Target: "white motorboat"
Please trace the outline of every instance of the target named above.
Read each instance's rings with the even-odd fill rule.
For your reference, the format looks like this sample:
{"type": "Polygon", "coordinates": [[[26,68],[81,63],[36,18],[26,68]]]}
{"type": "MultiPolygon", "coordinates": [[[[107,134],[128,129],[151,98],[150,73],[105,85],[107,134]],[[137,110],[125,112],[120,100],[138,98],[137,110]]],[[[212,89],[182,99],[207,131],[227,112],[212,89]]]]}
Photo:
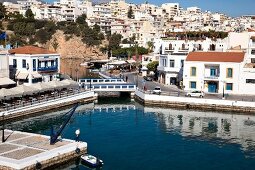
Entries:
{"type": "Polygon", "coordinates": [[[94,156],[87,154],[83,155],[81,157],[81,163],[82,163],[92,168],[95,168],[103,166],[103,161],[99,159],[94,156]]]}

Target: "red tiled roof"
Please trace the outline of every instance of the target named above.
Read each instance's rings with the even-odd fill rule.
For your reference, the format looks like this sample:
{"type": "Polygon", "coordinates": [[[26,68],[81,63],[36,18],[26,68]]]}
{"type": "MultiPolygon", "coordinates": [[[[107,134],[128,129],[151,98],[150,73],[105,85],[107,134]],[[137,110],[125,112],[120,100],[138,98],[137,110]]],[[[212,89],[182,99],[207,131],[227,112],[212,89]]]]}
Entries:
{"type": "Polygon", "coordinates": [[[196,61],[213,62],[238,62],[238,63],[243,61],[244,59],[245,53],[241,52],[193,52],[189,53],[186,59],[186,61],[196,61]]]}
{"type": "Polygon", "coordinates": [[[24,46],[22,47],[21,47],[9,50],[8,52],[11,54],[32,54],[30,55],[35,54],[53,54],[57,52],[53,52],[43,48],[32,46],[24,46]]]}

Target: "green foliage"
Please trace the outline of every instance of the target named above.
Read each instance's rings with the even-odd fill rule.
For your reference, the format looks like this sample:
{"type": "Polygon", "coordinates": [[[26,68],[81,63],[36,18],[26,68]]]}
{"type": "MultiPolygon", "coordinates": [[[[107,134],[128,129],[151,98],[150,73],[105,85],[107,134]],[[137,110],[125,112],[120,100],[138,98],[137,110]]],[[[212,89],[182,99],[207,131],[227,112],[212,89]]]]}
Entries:
{"type": "Polygon", "coordinates": [[[111,35],[109,41],[109,50],[115,50],[120,48],[120,46],[119,46],[121,42],[122,35],[121,34],[117,34],[115,33],[111,35]]]}
{"type": "Polygon", "coordinates": [[[48,33],[45,29],[41,29],[37,31],[35,35],[35,39],[40,43],[45,44],[49,39],[50,38],[48,33]]]}
{"type": "Polygon", "coordinates": [[[129,9],[127,14],[128,16],[128,18],[133,19],[134,18],[133,9],[132,11],[132,6],[129,6],[129,9]]]}
{"type": "Polygon", "coordinates": [[[148,50],[150,52],[152,52],[154,45],[154,43],[150,41],[147,42],[148,50]]]}
{"type": "Polygon", "coordinates": [[[6,12],[7,12],[5,7],[2,2],[1,4],[0,2],[0,20],[4,19],[6,16],[6,12]]]}
{"type": "Polygon", "coordinates": [[[28,11],[25,12],[25,17],[29,19],[34,19],[34,15],[31,9],[30,8],[26,10],[28,11]]]}
{"type": "Polygon", "coordinates": [[[35,28],[37,29],[41,29],[46,25],[47,21],[45,20],[35,20],[34,24],[35,22],[35,28]]]}
{"type": "Polygon", "coordinates": [[[130,57],[136,55],[136,50],[138,55],[148,54],[148,49],[147,49],[143,47],[131,47],[129,48],[119,48],[112,50],[112,55],[117,57],[118,56],[125,56],[130,57]]]}
{"type": "Polygon", "coordinates": [[[54,38],[52,43],[51,44],[55,51],[56,51],[59,45],[59,43],[58,43],[56,38],[54,38]]]}
{"type": "Polygon", "coordinates": [[[77,18],[76,21],[77,24],[83,25],[88,24],[86,22],[86,18],[87,18],[86,14],[83,14],[77,18]]]}
{"type": "Polygon", "coordinates": [[[25,36],[29,36],[34,35],[36,30],[35,29],[35,24],[33,23],[17,22],[18,23],[14,23],[13,28],[14,33],[21,36],[23,35],[25,36]]]}
{"type": "Polygon", "coordinates": [[[150,71],[154,71],[154,73],[157,69],[158,64],[159,66],[159,62],[157,61],[154,61],[150,62],[147,66],[148,70],[150,71]]]}

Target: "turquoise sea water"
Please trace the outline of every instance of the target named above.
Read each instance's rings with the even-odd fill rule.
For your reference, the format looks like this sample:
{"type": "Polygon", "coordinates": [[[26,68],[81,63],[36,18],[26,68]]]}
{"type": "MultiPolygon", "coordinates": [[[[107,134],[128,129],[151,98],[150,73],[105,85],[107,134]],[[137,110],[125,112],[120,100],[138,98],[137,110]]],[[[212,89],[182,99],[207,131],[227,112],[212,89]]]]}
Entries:
{"type": "MultiPolygon", "coordinates": [[[[64,138],[75,139],[75,130],[80,128],[81,132],[80,139],[88,143],[88,152],[102,159],[105,164],[102,169],[107,170],[141,170],[188,169],[255,169],[255,117],[250,115],[236,115],[216,113],[167,109],[160,108],[144,107],[136,103],[129,102],[128,104],[118,104],[114,103],[102,104],[89,104],[80,106],[67,126],[62,136],[64,138]]],[[[57,129],[63,121],[62,116],[67,110],[63,110],[42,116],[14,123],[8,126],[13,129],[50,135],[50,125],[54,124],[57,129]]],[[[72,163],[57,169],[88,169],[83,166],[72,163]]]]}

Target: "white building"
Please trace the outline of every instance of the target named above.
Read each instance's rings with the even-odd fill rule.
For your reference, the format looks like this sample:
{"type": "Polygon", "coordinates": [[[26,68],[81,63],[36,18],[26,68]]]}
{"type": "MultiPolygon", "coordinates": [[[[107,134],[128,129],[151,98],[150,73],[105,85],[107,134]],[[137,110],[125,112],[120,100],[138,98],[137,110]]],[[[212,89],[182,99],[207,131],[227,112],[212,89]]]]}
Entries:
{"type": "Polygon", "coordinates": [[[20,47],[15,49],[9,50],[9,54],[7,54],[9,57],[9,64],[12,69],[12,73],[15,75],[15,79],[18,80],[18,84],[27,83],[25,84],[31,85],[32,83],[41,82],[46,82],[54,80],[57,80],[59,75],[60,69],[60,55],[54,52],[41,48],[33,46],[23,46],[25,47],[20,47]]]}
{"type": "MultiPolygon", "coordinates": [[[[201,90],[205,92],[214,93],[218,93],[241,94],[249,94],[253,93],[254,95],[254,90],[250,89],[247,89],[246,85],[242,79],[245,56],[245,53],[241,52],[192,52],[188,54],[188,55],[184,64],[183,80],[184,90],[190,91],[195,90],[201,90]]],[[[255,89],[255,87],[252,88],[255,89]]]]}
{"type": "Polygon", "coordinates": [[[9,78],[9,63],[8,56],[6,54],[9,52],[7,51],[1,51],[0,54],[0,88],[5,87],[12,85],[15,85],[16,83],[10,79],[9,78]]]}

